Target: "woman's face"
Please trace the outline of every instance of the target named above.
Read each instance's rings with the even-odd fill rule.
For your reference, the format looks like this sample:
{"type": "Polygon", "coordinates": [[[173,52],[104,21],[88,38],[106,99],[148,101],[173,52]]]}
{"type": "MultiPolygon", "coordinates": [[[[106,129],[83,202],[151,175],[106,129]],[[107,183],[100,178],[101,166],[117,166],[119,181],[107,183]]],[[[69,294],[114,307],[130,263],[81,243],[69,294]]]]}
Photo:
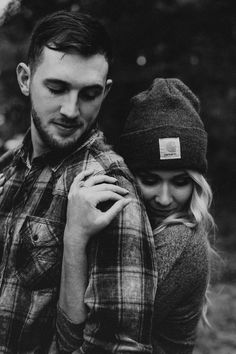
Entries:
{"type": "Polygon", "coordinates": [[[144,197],[148,214],[152,224],[156,226],[164,219],[168,216],[176,212],[184,210],[185,207],[191,196],[193,188],[193,182],[189,175],[183,170],[168,171],[160,170],[148,170],[144,171],[137,172],[136,178],[144,197]]]}

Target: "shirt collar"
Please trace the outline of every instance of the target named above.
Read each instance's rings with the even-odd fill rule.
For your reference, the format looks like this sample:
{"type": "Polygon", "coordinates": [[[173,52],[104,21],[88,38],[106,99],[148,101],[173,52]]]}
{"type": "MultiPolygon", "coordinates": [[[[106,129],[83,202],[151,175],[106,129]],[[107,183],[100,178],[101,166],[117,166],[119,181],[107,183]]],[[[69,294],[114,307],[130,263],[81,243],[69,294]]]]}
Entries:
{"type": "MultiPolygon", "coordinates": [[[[58,151],[50,151],[35,158],[33,162],[34,164],[47,165],[53,169],[54,171],[58,169],[63,162],[73,154],[80,150],[86,146],[91,144],[95,140],[103,136],[102,132],[96,128],[94,128],[87,133],[78,143],[77,147],[75,147],[72,151],[64,153],[62,152],[58,153],[58,151]]],[[[29,160],[29,156],[31,155],[33,150],[31,136],[31,131],[32,130],[28,129],[23,140],[21,145],[17,150],[14,159],[14,164],[22,163],[27,166],[28,166],[27,160],[29,160]]]]}

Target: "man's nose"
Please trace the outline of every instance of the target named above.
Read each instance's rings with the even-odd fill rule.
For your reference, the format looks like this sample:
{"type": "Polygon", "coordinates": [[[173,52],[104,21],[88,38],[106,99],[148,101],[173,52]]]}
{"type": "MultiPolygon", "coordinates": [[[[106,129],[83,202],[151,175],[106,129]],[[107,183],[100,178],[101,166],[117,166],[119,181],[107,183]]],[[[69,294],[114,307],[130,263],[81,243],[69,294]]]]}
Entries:
{"type": "Polygon", "coordinates": [[[163,206],[167,206],[171,204],[172,200],[172,197],[170,187],[165,183],[158,187],[157,193],[155,198],[156,202],[163,206]]]}
{"type": "Polygon", "coordinates": [[[74,93],[70,93],[72,94],[66,96],[61,106],[60,113],[65,116],[69,118],[76,118],[78,117],[80,113],[79,108],[79,104],[78,95],[74,93]]]}

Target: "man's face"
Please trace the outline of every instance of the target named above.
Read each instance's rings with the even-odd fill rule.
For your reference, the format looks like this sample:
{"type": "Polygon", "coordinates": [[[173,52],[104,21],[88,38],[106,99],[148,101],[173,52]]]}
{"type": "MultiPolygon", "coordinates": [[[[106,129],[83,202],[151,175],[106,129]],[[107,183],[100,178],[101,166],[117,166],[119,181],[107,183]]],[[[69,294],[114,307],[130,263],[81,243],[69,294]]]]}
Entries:
{"type": "Polygon", "coordinates": [[[34,156],[39,155],[45,151],[50,150],[64,150],[72,148],[78,143],[80,139],[91,127],[95,121],[100,109],[102,103],[111,84],[111,80],[107,80],[108,64],[104,56],[99,54],[86,58],[77,54],[67,54],[49,49],[45,48],[42,54],[42,59],[36,67],[35,71],[29,74],[29,93],[32,105],[31,119],[32,137],[34,152],[34,156]]]}

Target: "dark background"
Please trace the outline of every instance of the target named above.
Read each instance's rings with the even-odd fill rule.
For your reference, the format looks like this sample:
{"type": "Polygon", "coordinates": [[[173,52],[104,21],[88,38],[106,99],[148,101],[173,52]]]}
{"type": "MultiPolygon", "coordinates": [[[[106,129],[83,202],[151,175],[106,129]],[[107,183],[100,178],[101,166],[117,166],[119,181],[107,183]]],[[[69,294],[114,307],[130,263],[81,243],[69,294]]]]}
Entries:
{"type": "MultiPolygon", "coordinates": [[[[129,110],[129,100],[132,95],[147,88],[155,77],[179,77],[197,94],[201,101],[201,115],[209,135],[208,157],[209,165],[208,177],[214,193],[213,213],[218,227],[216,238],[219,252],[226,261],[222,283],[226,286],[227,294],[223,301],[234,301],[235,318],[232,320],[236,323],[235,287],[236,273],[236,220],[235,216],[236,206],[236,71],[236,13],[233,0],[45,0],[14,0],[8,7],[7,11],[0,21],[0,148],[2,152],[11,147],[21,138],[29,123],[29,105],[19,91],[15,75],[15,67],[19,61],[25,60],[26,51],[30,32],[36,20],[45,14],[61,9],[78,10],[89,13],[100,19],[105,25],[113,40],[115,57],[112,73],[114,85],[100,113],[100,122],[110,142],[115,143],[129,110]]],[[[231,349],[224,348],[221,354],[236,354],[236,341],[233,337],[229,341],[232,345],[231,349]]],[[[216,348],[209,349],[200,342],[198,353],[218,353],[216,348]]],[[[223,342],[218,337],[218,331],[214,332],[212,344],[207,343],[212,336],[211,330],[209,336],[203,340],[211,347],[216,341],[223,342]]],[[[224,316],[232,316],[232,311],[225,315],[225,306],[223,306],[224,316]]],[[[227,333],[231,333],[231,326],[227,333]]],[[[236,324],[233,328],[235,334],[236,324]]]]}

